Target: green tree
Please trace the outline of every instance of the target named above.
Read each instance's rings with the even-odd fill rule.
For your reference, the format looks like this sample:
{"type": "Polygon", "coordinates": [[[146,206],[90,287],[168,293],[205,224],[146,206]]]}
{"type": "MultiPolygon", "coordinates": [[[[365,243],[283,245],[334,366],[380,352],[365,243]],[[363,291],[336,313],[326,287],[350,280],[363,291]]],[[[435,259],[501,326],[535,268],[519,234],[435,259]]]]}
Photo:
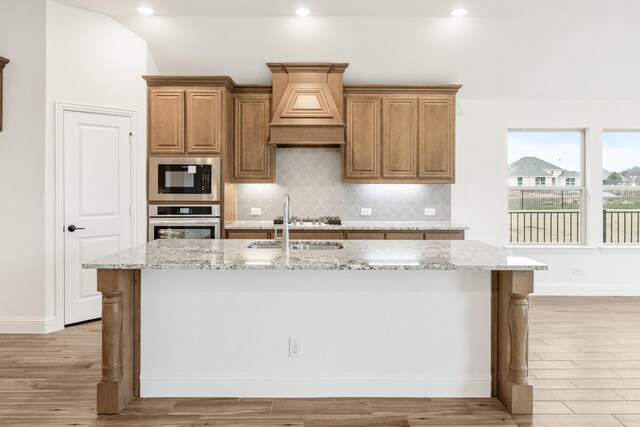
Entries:
{"type": "Polygon", "coordinates": [[[617,185],[622,181],[623,177],[620,173],[616,172],[612,172],[608,175],[607,180],[607,184],[612,185],[617,185]]]}

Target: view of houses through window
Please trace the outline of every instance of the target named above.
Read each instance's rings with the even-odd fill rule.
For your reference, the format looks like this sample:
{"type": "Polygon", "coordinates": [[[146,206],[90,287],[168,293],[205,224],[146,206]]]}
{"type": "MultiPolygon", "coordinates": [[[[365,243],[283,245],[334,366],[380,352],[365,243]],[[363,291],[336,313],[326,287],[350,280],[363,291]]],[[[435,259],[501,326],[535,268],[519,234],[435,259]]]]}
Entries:
{"type": "Polygon", "coordinates": [[[582,155],[584,143],[584,131],[542,131],[512,130],[508,132],[509,190],[509,241],[515,243],[581,243],[583,236],[583,200],[582,155]]]}
{"type": "Polygon", "coordinates": [[[604,131],[603,136],[603,239],[604,243],[625,244],[640,244],[640,131],[604,131]]]}

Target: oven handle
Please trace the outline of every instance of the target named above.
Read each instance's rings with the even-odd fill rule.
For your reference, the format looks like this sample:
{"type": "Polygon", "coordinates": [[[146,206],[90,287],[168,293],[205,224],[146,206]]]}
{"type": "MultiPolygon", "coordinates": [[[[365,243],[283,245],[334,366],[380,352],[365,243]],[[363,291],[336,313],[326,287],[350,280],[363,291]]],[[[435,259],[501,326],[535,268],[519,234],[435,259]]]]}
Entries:
{"type": "Polygon", "coordinates": [[[177,226],[190,225],[213,225],[220,224],[220,218],[170,218],[149,218],[149,223],[155,225],[173,225],[177,226]]]}

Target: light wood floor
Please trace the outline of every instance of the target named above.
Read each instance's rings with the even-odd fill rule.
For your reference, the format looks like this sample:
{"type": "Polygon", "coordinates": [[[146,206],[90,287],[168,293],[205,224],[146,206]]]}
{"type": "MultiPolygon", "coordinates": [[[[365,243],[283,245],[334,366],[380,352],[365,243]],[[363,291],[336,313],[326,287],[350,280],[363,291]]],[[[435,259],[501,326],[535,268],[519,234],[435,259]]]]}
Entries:
{"type": "Polygon", "coordinates": [[[140,399],[132,402],[120,417],[95,416],[95,391],[100,372],[100,323],[96,322],[70,327],[61,332],[47,335],[0,335],[0,425],[7,426],[240,426],[390,426],[518,425],[523,426],[640,426],[640,298],[532,297],[531,301],[530,366],[535,388],[534,416],[511,416],[496,399],[234,399],[140,399]]]}

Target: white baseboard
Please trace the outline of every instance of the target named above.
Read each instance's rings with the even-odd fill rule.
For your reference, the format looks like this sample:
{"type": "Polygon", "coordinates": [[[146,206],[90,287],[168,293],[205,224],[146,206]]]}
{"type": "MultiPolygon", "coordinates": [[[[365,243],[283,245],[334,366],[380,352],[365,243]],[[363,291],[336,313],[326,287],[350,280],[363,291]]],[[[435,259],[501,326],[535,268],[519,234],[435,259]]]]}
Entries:
{"type": "Polygon", "coordinates": [[[141,381],[141,397],[251,397],[256,398],[267,397],[282,398],[291,397],[296,398],[311,397],[490,397],[491,378],[447,379],[432,379],[356,378],[332,378],[292,379],[288,378],[258,379],[226,378],[163,378],[145,379],[143,374],[141,381]]]}
{"type": "Polygon", "coordinates": [[[582,284],[574,283],[570,284],[536,283],[534,295],[575,296],[640,296],[640,283],[616,284],[606,284],[586,283],[582,284]]]}
{"type": "Polygon", "coordinates": [[[0,333],[46,333],[58,330],[57,324],[55,316],[49,316],[47,317],[0,317],[0,333]]]}

